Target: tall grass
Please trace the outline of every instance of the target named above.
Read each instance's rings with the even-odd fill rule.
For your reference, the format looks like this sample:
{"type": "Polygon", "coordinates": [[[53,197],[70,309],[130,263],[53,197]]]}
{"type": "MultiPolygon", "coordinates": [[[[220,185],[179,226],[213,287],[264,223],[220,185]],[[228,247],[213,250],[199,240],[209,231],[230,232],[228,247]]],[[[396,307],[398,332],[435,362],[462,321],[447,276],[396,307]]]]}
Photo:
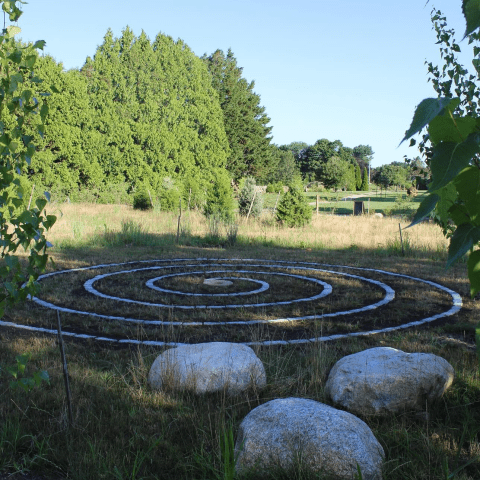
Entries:
{"type": "MultiPolygon", "coordinates": [[[[392,218],[376,218],[372,216],[354,216],[314,215],[311,224],[301,229],[292,229],[283,227],[276,222],[271,214],[266,213],[261,219],[249,219],[247,223],[242,217],[230,225],[226,225],[214,218],[209,220],[197,212],[187,212],[182,215],[181,230],[181,243],[188,245],[200,245],[204,243],[212,245],[254,244],[306,249],[310,248],[331,250],[346,249],[365,249],[387,254],[397,252],[399,245],[399,220],[392,218]]],[[[133,210],[131,206],[119,205],[65,204],[60,207],[49,206],[49,213],[57,214],[58,220],[49,235],[49,239],[56,249],[95,244],[101,246],[126,244],[149,245],[167,245],[176,238],[178,223],[176,213],[133,210]]],[[[404,241],[408,242],[408,255],[430,253],[437,257],[445,257],[448,244],[440,229],[433,224],[423,223],[404,233],[404,241]]],[[[401,222],[402,229],[407,226],[409,222],[401,222]]]]}

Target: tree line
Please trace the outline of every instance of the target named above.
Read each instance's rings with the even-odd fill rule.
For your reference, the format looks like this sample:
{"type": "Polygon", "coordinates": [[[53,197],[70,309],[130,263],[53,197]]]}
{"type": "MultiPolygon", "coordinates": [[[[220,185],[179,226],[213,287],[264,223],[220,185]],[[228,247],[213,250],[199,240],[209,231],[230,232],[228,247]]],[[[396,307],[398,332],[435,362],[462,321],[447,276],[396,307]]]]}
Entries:
{"type": "MultiPolygon", "coordinates": [[[[88,58],[80,69],[64,70],[63,65],[49,56],[38,56],[35,62],[34,73],[20,85],[20,89],[47,94],[35,98],[50,112],[38,136],[39,118],[31,120],[26,127],[36,139],[37,151],[26,173],[19,178],[25,193],[35,185],[36,192],[50,191],[55,199],[84,199],[102,202],[123,202],[141,189],[158,198],[174,190],[194,205],[205,204],[216,183],[221,183],[223,190],[247,177],[254,177],[258,184],[279,183],[287,184],[300,175],[306,180],[321,180],[326,187],[360,189],[367,165],[373,154],[370,146],[344,147],[340,141],[318,140],[313,146],[299,141],[279,147],[272,142],[270,119],[261,103],[253,81],[247,81],[232,51],[217,50],[210,55],[196,56],[183,41],[159,33],[152,42],[143,31],[138,37],[127,27],[117,39],[109,29],[93,56],[88,58]]],[[[7,128],[13,128],[16,119],[12,116],[4,122],[7,128]]]]}

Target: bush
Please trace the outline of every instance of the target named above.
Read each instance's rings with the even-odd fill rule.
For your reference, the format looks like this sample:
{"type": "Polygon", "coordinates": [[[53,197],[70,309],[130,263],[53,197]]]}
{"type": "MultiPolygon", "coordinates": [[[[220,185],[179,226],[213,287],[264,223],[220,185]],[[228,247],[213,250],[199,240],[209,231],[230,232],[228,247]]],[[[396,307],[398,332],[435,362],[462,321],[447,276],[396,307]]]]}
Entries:
{"type": "Polygon", "coordinates": [[[247,216],[252,204],[250,215],[254,217],[260,217],[263,209],[263,195],[259,192],[255,193],[256,183],[254,177],[248,177],[245,181],[244,185],[240,193],[238,201],[239,211],[240,215],[247,216]]]}
{"type": "Polygon", "coordinates": [[[283,183],[281,182],[273,182],[275,183],[270,183],[267,187],[266,192],[269,193],[278,193],[279,191],[283,191],[283,183]]]}
{"type": "MultiPolygon", "coordinates": [[[[168,189],[162,189],[159,195],[159,199],[160,209],[163,211],[174,211],[178,210],[179,206],[180,198],[180,193],[175,187],[168,189]]],[[[185,207],[185,205],[182,206],[185,207]]]]}
{"type": "Polygon", "coordinates": [[[204,209],[204,214],[208,217],[214,215],[223,221],[228,222],[233,219],[233,211],[234,207],[233,192],[231,185],[231,181],[225,170],[219,170],[212,185],[207,193],[207,197],[204,209]]]}
{"type": "Polygon", "coordinates": [[[312,210],[306,198],[302,193],[301,189],[298,184],[290,184],[289,189],[282,197],[278,207],[276,217],[278,221],[289,227],[301,227],[311,222],[312,210]]]}
{"type": "Polygon", "coordinates": [[[153,208],[149,193],[146,187],[143,186],[138,189],[139,190],[135,193],[133,201],[133,208],[141,210],[148,210],[153,208]]]}

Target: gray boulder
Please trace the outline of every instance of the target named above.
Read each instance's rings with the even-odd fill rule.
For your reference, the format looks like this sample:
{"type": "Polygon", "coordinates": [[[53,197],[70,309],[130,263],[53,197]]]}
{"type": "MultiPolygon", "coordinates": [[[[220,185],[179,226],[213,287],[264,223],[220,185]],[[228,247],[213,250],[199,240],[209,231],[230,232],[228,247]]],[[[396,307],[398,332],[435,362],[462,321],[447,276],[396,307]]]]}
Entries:
{"type": "Polygon", "coordinates": [[[420,410],[425,409],[426,402],[432,402],[441,397],[447,388],[452,384],[454,377],[454,368],[443,358],[432,354],[418,353],[406,353],[389,347],[380,347],[366,350],[343,358],[337,362],[330,372],[326,385],[326,393],[334,403],[340,405],[353,413],[364,414],[385,414],[403,411],[407,409],[420,410]]]}
{"type": "Polygon", "coordinates": [[[324,472],[345,479],[351,480],[357,472],[357,463],[365,480],[381,480],[381,468],[385,452],[367,425],[361,420],[351,414],[312,400],[298,398],[274,399],[252,410],[245,418],[240,425],[235,447],[235,453],[238,457],[236,466],[237,472],[241,473],[253,468],[262,471],[274,468],[288,469],[295,466],[299,460],[315,472],[324,472]]]}
{"type": "Polygon", "coordinates": [[[223,390],[230,394],[234,394],[244,390],[251,386],[262,387],[266,384],[266,376],[263,364],[250,347],[239,344],[220,342],[206,343],[180,346],[168,350],[161,354],[154,362],[149,372],[148,381],[153,389],[159,389],[167,385],[172,388],[180,390],[191,390],[198,394],[223,390]]]}

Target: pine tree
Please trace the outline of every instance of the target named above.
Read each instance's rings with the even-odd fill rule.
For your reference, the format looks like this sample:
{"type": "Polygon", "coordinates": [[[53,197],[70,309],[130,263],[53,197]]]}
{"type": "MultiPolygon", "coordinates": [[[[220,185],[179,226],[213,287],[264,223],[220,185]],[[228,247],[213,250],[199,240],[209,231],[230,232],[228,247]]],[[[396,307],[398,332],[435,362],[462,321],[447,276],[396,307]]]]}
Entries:
{"type": "Polygon", "coordinates": [[[212,75],[212,85],[218,93],[221,107],[223,111],[225,128],[230,148],[230,153],[227,164],[228,169],[236,181],[243,177],[252,176],[259,180],[265,181],[273,169],[273,152],[270,146],[272,127],[267,126],[270,121],[265,112],[265,108],[260,105],[260,96],[253,91],[255,84],[242,78],[242,68],[237,66],[237,62],[231,50],[225,55],[222,50],[217,50],[211,55],[202,57],[212,75]]]}
{"type": "Polygon", "coordinates": [[[279,222],[289,227],[301,227],[307,224],[311,221],[312,213],[312,209],[308,203],[305,196],[303,196],[302,191],[299,184],[294,183],[290,183],[288,191],[284,193],[278,206],[276,217],[279,222]]]}

